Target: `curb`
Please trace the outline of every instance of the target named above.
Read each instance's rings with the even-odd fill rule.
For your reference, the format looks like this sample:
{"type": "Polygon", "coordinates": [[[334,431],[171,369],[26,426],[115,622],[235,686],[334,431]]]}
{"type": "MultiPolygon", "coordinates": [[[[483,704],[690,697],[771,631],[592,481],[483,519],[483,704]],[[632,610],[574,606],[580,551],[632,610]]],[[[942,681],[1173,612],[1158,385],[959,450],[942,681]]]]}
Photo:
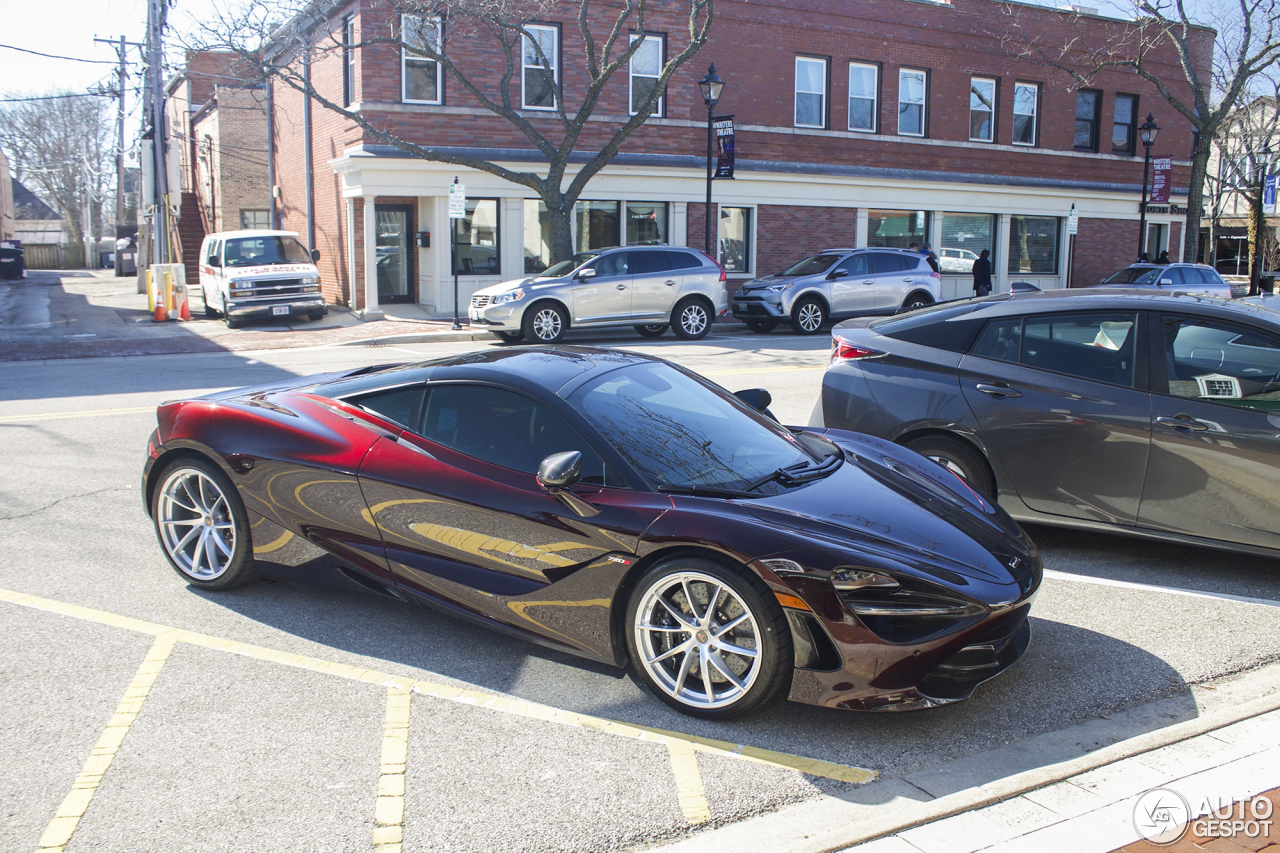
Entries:
{"type": "MultiPolygon", "coordinates": [[[[408,333],[340,342],[337,346],[355,346],[372,347],[419,343],[437,343],[479,341],[493,342],[498,339],[489,331],[446,330],[437,332],[408,333]]],[[[747,330],[746,325],[741,323],[717,323],[707,337],[721,333],[737,334],[747,330]]],[[[657,339],[642,339],[641,341],[656,341],[657,339]]],[[[570,345],[573,341],[562,341],[570,345]]],[[[671,340],[680,340],[673,337],[671,340]]]]}

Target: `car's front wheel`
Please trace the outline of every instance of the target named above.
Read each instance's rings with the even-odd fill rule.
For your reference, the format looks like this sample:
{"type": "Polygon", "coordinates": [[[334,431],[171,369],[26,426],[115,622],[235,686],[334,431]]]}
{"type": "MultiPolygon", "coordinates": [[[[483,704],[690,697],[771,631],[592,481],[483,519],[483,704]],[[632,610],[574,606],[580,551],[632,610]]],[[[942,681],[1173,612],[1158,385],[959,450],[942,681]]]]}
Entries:
{"type": "Polygon", "coordinates": [[[508,343],[515,343],[519,341],[524,337],[524,333],[520,331],[509,331],[493,330],[493,334],[502,341],[508,343]]]}
{"type": "Polygon", "coordinates": [[[550,301],[534,306],[526,312],[523,321],[523,334],[531,343],[546,344],[554,344],[562,339],[568,326],[568,316],[562,308],[550,301]]]}
{"type": "Polygon", "coordinates": [[[668,328],[668,324],[651,324],[647,325],[638,325],[634,326],[635,331],[642,336],[648,338],[657,338],[662,336],[668,328]]]}
{"type": "Polygon", "coordinates": [[[988,500],[996,500],[996,487],[994,478],[986,461],[979,453],[963,440],[941,435],[929,435],[907,442],[906,447],[940,465],[958,476],[988,500]]]}
{"type": "Polygon", "coordinates": [[[626,619],[628,652],[639,678],[663,701],[686,714],[707,719],[727,719],[752,711],[778,693],[790,679],[792,660],[790,631],[783,610],[768,588],[746,569],[703,558],[675,557],[656,564],[639,580],[629,600],[626,619]]]}
{"type": "Polygon", "coordinates": [[[190,584],[204,589],[223,590],[244,584],[256,576],[251,537],[246,511],[236,489],[223,473],[207,461],[193,457],[175,460],[164,469],[152,499],[152,516],[158,539],[171,566],[190,584]]]}
{"type": "Polygon", "coordinates": [[[773,320],[748,320],[746,323],[747,327],[753,332],[761,334],[771,332],[779,323],[773,320]]]}
{"type": "Polygon", "coordinates": [[[791,318],[792,329],[798,334],[814,334],[818,332],[826,320],[826,310],[822,302],[813,297],[806,297],[801,299],[793,306],[791,318]]]}

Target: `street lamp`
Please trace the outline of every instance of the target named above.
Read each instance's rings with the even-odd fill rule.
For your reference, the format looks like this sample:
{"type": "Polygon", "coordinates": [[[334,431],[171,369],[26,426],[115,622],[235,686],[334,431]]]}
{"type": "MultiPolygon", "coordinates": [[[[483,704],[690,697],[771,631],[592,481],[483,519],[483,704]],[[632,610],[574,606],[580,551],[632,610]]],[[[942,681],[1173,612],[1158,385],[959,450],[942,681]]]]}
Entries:
{"type": "Polygon", "coordinates": [[[1265,216],[1263,207],[1266,177],[1269,168],[1272,153],[1268,142],[1254,164],[1258,174],[1258,196],[1254,214],[1255,218],[1254,237],[1254,255],[1251,267],[1249,294],[1254,295],[1261,293],[1261,275],[1262,271],[1265,216]]]}
{"type": "Polygon", "coordinates": [[[1151,149],[1158,135],[1160,129],[1154,120],[1153,114],[1149,113],[1144,124],[1139,127],[1140,138],[1144,147],[1144,162],[1142,188],[1142,199],[1140,209],[1140,222],[1138,248],[1138,259],[1141,260],[1145,250],[1146,230],[1146,215],[1148,188],[1148,173],[1150,162],[1151,149]]]}
{"type": "Polygon", "coordinates": [[[711,219],[712,183],[714,172],[713,148],[714,144],[713,122],[714,110],[719,100],[725,84],[716,73],[714,62],[708,68],[708,73],[699,83],[703,99],[708,111],[707,136],[707,167],[704,247],[706,255],[718,260],[712,252],[711,233],[711,219]]]}

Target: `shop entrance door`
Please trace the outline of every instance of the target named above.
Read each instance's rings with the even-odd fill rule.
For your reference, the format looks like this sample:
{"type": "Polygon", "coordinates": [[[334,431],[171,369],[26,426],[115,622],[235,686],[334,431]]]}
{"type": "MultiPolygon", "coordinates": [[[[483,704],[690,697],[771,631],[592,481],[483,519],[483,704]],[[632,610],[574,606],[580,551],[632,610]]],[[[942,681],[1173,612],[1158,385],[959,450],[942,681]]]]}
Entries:
{"type": "Polygon", "coordinates": [[[378,297],[380,304],[412,302],[412,289],[410,285],[413,268],[411,247],[412,223],[412,207],[405,205],[379,205],[375,207],[376,223],[376,240],[375,249],[377,269],[378,297]]]}

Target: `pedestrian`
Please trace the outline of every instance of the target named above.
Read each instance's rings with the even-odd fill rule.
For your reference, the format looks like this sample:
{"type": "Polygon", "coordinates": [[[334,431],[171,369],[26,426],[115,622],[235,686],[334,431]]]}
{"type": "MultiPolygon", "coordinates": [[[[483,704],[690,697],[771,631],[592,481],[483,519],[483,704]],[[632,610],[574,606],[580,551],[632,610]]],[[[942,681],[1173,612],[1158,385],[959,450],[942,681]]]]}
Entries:
{"type": "Polygon", "coordinates": [[[1159,255],[1156,262],[1163,265],[1167,265],[1171,263],[1171,261],[1167,250],[1162,250],[1159,255]]]}
{"type": "Polygon", "coordinates": [[[984,249],[980,252],[979,258],[973,262],[972,271],[974,282],[974,295],[981,297],[989,295],[992,289],[992,283],[991,279],[992,271],[991,263],[989,259],[990,250],[984,249]]]}
{"type": "Polygon", "coordinates": [[[1146,252],[1142,252],[1138,254],[1137,263],[1149,263],[1149,257],[1146,252]]]}
{"type": "Polygon", "coordinates": [[[940,268],[937,256],[931,251],[930,244],[926,242],[921,245],[921,252],[925,257],[930,266],[934,272],[940,272],[940,268]]]}
{"type": "Polygon", "coordinates": [[[919,244],[916,242],[911,242],[909,245],[909,251],[915,253],[919,253],[919,244]]]}

